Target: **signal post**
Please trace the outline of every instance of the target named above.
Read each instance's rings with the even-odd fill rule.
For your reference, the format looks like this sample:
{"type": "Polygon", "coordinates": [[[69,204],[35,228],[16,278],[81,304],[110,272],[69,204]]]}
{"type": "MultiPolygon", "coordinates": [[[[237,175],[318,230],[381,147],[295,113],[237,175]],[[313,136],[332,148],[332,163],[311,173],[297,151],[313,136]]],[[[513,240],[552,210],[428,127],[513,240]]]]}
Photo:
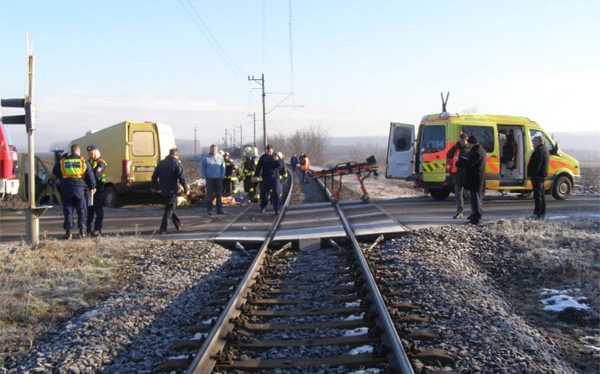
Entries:
{"type": "Polygon", "coordinates": [[[28,197],[29,206],[26,213],[26,231],[28,243],[35,246],[39,244],[39,219],[40,215],[52,206],[47,206],[37,207],[35,196],[35,155],[34,140],[35,120],[37,116],[36,110],[33,104],[33,97],[34,59],[28,39],[28,58],[27,81],[27,92],[24,99],[2,99],[0,103],[2,107],[17,108],[24,108],[25,115],[20,115],[2,116],[2,123],[9,125],[15,125],[24,124],[28,135],[28,197]]]}

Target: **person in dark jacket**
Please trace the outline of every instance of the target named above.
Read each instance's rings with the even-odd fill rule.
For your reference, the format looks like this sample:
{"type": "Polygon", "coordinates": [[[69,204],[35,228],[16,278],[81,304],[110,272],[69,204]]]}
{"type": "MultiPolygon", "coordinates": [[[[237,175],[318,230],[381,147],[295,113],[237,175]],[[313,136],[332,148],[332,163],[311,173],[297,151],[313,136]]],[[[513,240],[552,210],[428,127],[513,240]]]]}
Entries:
{"type": "Polygon", "coordinates": [[[86,236],[85,228],[87,221],[87,206],[86,189],[93,196],[96,190],[96,181],[90,164],[81,155],[81,147],[77,144],[73,144],[70,149],[71,153],[63,157],[53,166],[53,173],[56,178],[60,180],[62,196],[63,210],[64,219],[63,226],[65,233],[64,239],[68,240],[72,239],[71,231],[74,227],[73,218],[73,210],[76,210],[78,218],[77,224],[81,239],[86,236]]]}
{"type": "Polygon", "coordinates": [[[256,168],[254,176],[262,179],[261,186],[260,202],[261,212],[262,214],[264,212],[269,201],[269,192],[271,192],[271,199],[276,215],[279,214],[282,204],[280,194],[281,196],[281,187],[279,178],[280,172],[285,166],[283,160],[275,153],[272,145],[267,145],[265,153],[259,158],[256,168]]]}
{"type": "Polygon", "coordinates": [[[298,163],[299,163],[298,156],[294,153],[290,160],[290,164],[292,168],[292,172],[295,173],[298,163]]]}
{"type": "Polygon", "coordinates": [[[469,150],[467,144],[468,134],[462,133],[459,138],[459,141],[448,150],[447,155],[447,169],[451,176],[456,200],[456,214],[452,217],[455,219],[463,217],[464,203],[463,199],[464,181],[466,169],[463,167],[459,168],[456,164],[461,156],[465,156],[469,150]]]}
{"type": "Polygon", "coordinates": [[[96,191],[93,197],[92,205],[87,207],[87,233],[94,237],[101,236],[104,213],[104,189],[106,177],[106,171],[107,165],[105,160],[101,158],[101,154],[98,148],[94,145],[90,145],[86,148],[89,156],[88,161],[92,168],[96,183],[96,191]]]}
{"type": "Polygon", "coordinates": [[[546,208],[544,184],[545,180],[548,175],[548,168],[550,155],[545,143],[543,136],[535,136],[532,140],[532,144],[534,148],[533,152],[528,163],[527,176],[532,180],[534,204],[534,211],[532,219],[545,220],[546,208]]]}
{"type": "Polygon", "coordinates": [[[483,212],[482,205],[482,201],[485,189],[486,152],[480,144],[476,136],[470,135],[467,141],[470,151],[465,155],[460,157],[457,163],[458,168],[464,167],[466,169],[465,173],[464,188],[470,191],[471,199],[471,214],[468,218],[470,224],[477,224],[481,221],[483,212]]]}
{"type": "Polygon", "coordinates": [[[177,198],[182,187],[185,195],[189,195],[189,189],[186,181],[183,167],[179,159],[179,151],[176,147],[169,150],[169,155],[159,162],[153,173],[151,181],[153,192],[159,186],[163,198],[165,202],[165,208],[160,227],[160,235],[167,234],[168,222],[170,216],[177,231],[181,230],[182,225],[180,220],[176,213],[177,198]]]}

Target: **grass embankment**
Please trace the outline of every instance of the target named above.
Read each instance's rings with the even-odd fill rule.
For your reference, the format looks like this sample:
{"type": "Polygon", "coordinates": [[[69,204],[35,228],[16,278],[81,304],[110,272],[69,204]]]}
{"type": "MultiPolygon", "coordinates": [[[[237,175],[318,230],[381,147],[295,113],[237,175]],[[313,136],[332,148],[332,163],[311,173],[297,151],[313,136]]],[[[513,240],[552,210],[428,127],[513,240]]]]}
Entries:
{"type": "Polygon", "coordinates": [[[25,346],[32,346],[37,335],[46,331],[54,324],[78,312],[94,306],[109,294],[121,287],[127,278],[130,265],[143,255],[144,249],[153,243],[151,240],[134,237],[104,237],[97,240],[88,239],[67,241],[49,240],[34,248],[22,243],[0,243],[0,346],[4,347],[2,355],[20,350],[25,346]]]}

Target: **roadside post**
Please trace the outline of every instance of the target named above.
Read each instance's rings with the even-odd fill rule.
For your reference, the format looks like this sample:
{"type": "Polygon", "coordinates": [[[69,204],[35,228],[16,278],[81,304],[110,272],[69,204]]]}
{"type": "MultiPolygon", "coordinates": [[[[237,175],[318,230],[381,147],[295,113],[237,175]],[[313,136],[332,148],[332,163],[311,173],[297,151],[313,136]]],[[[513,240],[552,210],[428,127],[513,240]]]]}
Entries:
{"type": "Polygon", "coordinates": [[[46,206],[36,207],[35,190],[35,156],[34,139],[35,121],[37,117],[37,112],[33,104],[34,70],[34,57],[32,53],[32,44],[27,40],[28,59],[27,78],[27,92],[24,99],[1,99],[0,103],[2,107],[17,108],[24,108],[25,115],[20,115],[2,116],[2,122],[9,125],[24,124],[28,135],[28,198],[29,206],[26,212],[26,228],[27,242],[35,247],[39,242],[39,219],[40,215],[52,206],[46,206]]]}

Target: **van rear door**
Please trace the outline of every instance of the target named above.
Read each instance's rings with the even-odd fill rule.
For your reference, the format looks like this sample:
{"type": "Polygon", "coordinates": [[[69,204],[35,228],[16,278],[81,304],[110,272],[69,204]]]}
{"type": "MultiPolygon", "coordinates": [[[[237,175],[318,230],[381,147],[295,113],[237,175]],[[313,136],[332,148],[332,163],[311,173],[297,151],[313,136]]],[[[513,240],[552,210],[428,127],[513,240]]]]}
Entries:
{"type": "Polygon", "coordinates": [[[156,130],[153,123],[141,122],[128,122],[129,156],[131,175],[131,181],[135,183],[144,182],[149,182],[160,155],[159,144],[156,130]]]}
{"type": "Polygon", "coordinates": [[[414,171],[414,152],[415,126],[410,124],[397,123],[391,122],[388,142],[388,152],[386,170],[386,178],[406,178],[412,175],[414,171]]]}

